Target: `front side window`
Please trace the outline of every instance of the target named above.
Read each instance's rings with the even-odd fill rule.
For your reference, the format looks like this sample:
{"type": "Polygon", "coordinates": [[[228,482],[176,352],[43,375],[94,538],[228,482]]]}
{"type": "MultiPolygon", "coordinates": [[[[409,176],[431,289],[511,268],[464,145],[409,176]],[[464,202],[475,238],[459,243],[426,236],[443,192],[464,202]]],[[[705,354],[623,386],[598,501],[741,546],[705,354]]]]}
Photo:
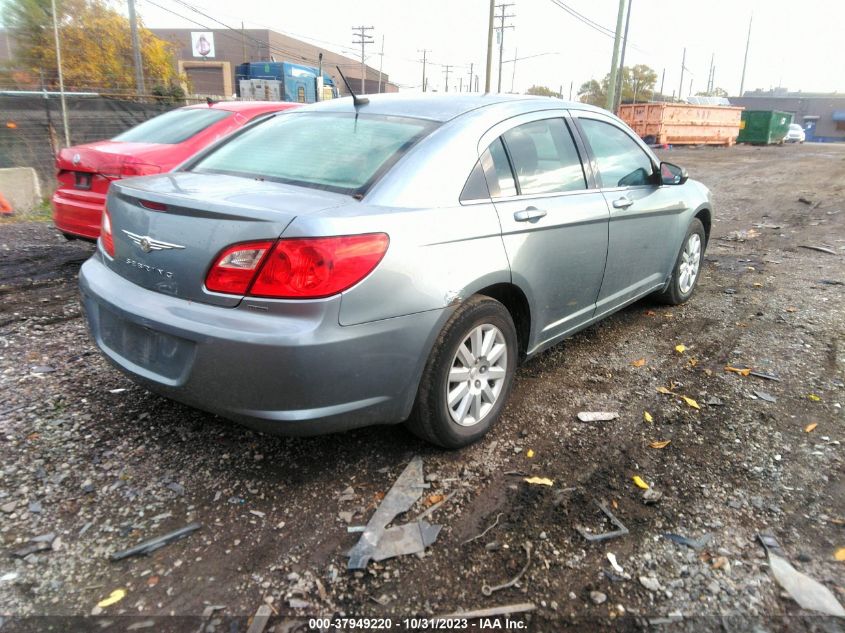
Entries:
{"type": "Polygon", "coordinates": [[[520,194],[525,195],[553,193],[585,189],[586,182],[580,158],[571,135],[563,119],[554,118],[523,124],[506,132],[503,137],[509,155],[519,184],[520,194]]]}
{"type": "Polygon", "coordinates": [[[595,156],[603,187],[625,187],[652,184],[653,180],[654,167],[650,158],[636,143],[630,136],[616,126],[606,122],[583,118],[579,121],[595,156]]]}
{"type": "Polygon", "coordinates": [[[112,141],[125,142],[136,142],[160,144],[177,144],[185,141],[225,118],[232,116],[233,112],[217,109],[182,108],[170,111],[142,123],[113,138],[112,141]]]}
{"type": "Polygon", "coordinates": [[[277,117],[249,128],[195,163],[189,170],[204,173],[218,173],[279,182],[355,195],[363,193],[416,142],[431,132],[438,125],[433,121],[393,116],[341,113],[293,113],[277,117]]]}

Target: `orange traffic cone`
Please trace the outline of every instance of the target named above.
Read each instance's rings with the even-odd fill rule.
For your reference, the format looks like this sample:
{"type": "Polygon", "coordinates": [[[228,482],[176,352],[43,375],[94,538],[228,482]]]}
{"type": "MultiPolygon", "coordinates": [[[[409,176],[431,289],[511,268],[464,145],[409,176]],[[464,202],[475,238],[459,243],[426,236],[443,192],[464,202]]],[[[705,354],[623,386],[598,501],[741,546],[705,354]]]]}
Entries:
{"type": "Polygon", "coordinates": [[[13,210],[11,205],[0,192],[0,215],[13,215],[13,210]]]}

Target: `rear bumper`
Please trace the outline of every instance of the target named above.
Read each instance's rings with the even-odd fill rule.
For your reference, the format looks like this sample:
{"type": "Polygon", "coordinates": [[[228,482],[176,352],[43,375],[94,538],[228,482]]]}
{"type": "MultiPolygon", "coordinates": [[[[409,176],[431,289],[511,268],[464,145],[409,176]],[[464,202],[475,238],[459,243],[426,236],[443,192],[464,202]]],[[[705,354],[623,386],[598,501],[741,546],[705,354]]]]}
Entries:
{"type": "Polygon", "coordinates": [[[196,303],[140,288],[108,269],[96,255],[84,264],[80,273],[81,294],[91,333],[102,353],[132,379],[167,397],[223,416],[258,430],[277,434],[306,435],[337,431],[363,426],[401,422],[409,415],[423,368],[434,340],[450,310],[437,310],[353,326],[339,326],[338,319],[341,297],[305,302],[265,302],[267,312],[246,307],[226,308],[196,303]]]}
{"type": "Polygon", "coordinates": [[[94,192],[86,192],[85,199],[80,199],[74,194],[69,194],[60,188],[52,195],[53,221],[57,229],[64,233],[88,239],[96,240],[100,232],[101,217],[105,204],[105,196],[94,192]]]}

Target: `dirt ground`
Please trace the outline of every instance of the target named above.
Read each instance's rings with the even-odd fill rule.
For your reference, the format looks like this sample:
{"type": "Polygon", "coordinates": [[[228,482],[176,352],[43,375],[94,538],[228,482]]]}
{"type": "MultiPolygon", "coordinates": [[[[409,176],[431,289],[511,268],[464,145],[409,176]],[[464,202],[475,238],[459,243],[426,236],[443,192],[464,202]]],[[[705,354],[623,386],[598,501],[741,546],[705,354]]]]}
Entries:
{"type": "Polygon", "coordinates": [[[1,630],[244,631],[259,605],[270,604],[274,613],[267,631],[312,630],[308,616],[391,617],[395,630],[411,630],[404,618],[530,602],[537,609],[506,622],[529,630],[788,631],[843,631],[843,622],[802,611],[774,582],[756,533],[767,529],[777,536],[793,566],[824,584],[845,603],[845,565],[833,556],[845,543],[844,423],[845,384],[845,145],[670,149],[661,158],[683,165],[713,190],[716,216],[700,285],[689,304],[670,308],[646,301],[635,304],[522,366],[505,416],[484,441],[458,452],[444,452],[421,443],[397,425],[305,440],[264,436],[148,393],[103,361],[90,341],[78,305],[76,274],[93,247],[59,237],[48,223],[6,221],[0,225],[0,615],[1,630]],[[427,553],[370,564],[366,572],[347,572],[345,554],[360,536],[346,528],[364,524],[412,456],[419,454],[431,487],[407,516],[419,515],[430,495],[454,495],[428,518],[444,527],[427,553]],[[197,521],[202,529],[147,556],[110,563],[109,554],[197,521]],[[631,533],[605,542],[590,544],[574,529],[609,530],[596,503],[605,502],[631,533]],[[525,542],[532,543],[531,563],[518,585],[485,597],[481,585],[505,583],[525,565],[525,542]],[[614,421],[585,423],[575,418],[578,411],[618,411],[614,421]],[[647,505],[632,479],[636,474],[663,496],[647,505]],[[97,604],[119,588],[126,596],[91,619],[97,604]],[[12,555],[41,535],[46,544],[25,558],[12,555]],[[699,551],[675,542],[666,533],[703,540],[699,551]],[[726,365],[777,376],[778,380],[729,372],[726,365]],[[524,476],[549,477],[553,486],[529,485],[524,476]],[[613,570],[607,554],[613,553],[624,571],[613,570]],[[826,246],[832,255],[801,246],[826,246]]]}

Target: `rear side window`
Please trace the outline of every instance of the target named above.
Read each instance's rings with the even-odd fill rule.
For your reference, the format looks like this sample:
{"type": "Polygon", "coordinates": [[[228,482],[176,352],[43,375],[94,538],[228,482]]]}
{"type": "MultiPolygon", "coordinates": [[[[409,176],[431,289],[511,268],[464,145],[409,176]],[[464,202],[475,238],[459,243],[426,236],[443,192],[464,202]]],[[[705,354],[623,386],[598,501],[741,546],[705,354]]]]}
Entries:
{"type": "Polygon", "coordinates": [[[488,185],[491,197],[495,198],[515,196],[517,191],[508,157],[500,137],[490,145],[481,158],[481,162],[488,176],[488,185]]]}
{"type": "Polygon", "coordinates": [[[612,124],[582,117],[580,123],[595,156],[603,187],[624,187],[651,184],[654,171],[654,167],[650,158],[628,134],[612,124]]]}
{"type": "Polygon", "coordinates": [[[586,182],[581,162],[573,140],[564,120],[560,118],[552,118],[523,124],[506,132],[503,136],[519,185],[521,195],[552,193],[586,189],[586,182]]]}
{"type": "Polygon", "coordinates": [[[190,170],[207,173],[219,173],[274,181],[350,194],[363,193],[412,146],[438,126],[435,122],[412,118],[346,113],[295,113],[275,118],[245,130],[193,165],[190,170]]]}
{"type": "Polygon", "coordinates": [[[218,122],[234,114],[224,110],[210,109],[177,109],[155,117],[113,138],[112,141],[127,142],[135,142],[161,144],[177,144],[185,141],[218,122]]]}

